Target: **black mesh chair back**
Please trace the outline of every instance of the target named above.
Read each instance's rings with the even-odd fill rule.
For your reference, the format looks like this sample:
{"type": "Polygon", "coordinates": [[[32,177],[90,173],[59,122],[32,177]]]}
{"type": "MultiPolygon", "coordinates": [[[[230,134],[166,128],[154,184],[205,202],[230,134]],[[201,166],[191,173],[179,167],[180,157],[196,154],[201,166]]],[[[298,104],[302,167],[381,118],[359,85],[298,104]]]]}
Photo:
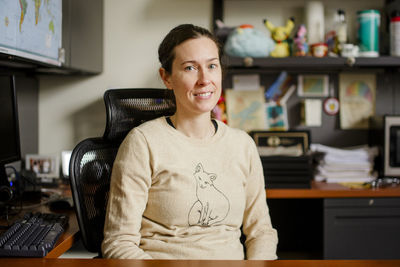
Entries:
{"type": "Polygon", "coordinates": [[[101,243],[103,239],[103,231],[110,181],[111,172],[114,160],[120,144],[129,131],[145,121],[153,119],[161,116],[168,116],[175,113],[175,99],[172,91],[164,89],[112,89],[105,92],[104,97],[107,117],[106,120],[106,128],[103,137],[91,138],[86,139],[79,143],[74,149],[71,156],[70,165],[70,180],[75,209],[83,243],[86,249],[91,252],[97,252],[101,257],[101,243]]]}

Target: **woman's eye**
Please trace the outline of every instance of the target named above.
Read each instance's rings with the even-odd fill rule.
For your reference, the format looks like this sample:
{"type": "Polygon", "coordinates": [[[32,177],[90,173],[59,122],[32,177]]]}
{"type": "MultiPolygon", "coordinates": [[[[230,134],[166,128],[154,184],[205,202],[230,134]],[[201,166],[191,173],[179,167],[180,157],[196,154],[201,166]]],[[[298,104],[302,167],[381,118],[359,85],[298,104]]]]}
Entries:
{"type": "Polygon", "coordinates": [[[195,70],[195,67],[193,66],[189,66],[185,67],[185,69],[186,70],[190,71],[195,70]]]}
{"type": "Polygon", "coordinates": [[[209,68],[212,69],[214,69],[218,67],[218,65],[216,64],[210,64],[209,68]]]}

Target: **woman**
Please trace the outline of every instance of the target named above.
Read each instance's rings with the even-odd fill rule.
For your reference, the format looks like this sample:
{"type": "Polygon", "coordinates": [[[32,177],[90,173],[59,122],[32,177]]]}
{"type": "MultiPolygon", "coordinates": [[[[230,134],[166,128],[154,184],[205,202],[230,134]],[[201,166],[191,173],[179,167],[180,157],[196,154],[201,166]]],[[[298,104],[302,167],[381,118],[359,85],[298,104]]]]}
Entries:
{"type": "Polygon", "coordinates": [[[174,91],[176,102],[176,113],[169,118],[163,117],[145,123],[132,130],[122,143],[114,164],[102,248],[103,256],[113,258],[174,259],[244,259],[243,246],[240,241],[242,224],[245,237],[246,259],[276,259],[277,235],[271,224],[265,197],[263,172],[260,160],[255,144],[245,132],[230,128],[219,121],[212,120],[210,114],[221,94],[221,67],[219,46],[210,32],[200,27],[184,24],[171,30],[159,46],[160,75],[166,87],[174,91]]]}

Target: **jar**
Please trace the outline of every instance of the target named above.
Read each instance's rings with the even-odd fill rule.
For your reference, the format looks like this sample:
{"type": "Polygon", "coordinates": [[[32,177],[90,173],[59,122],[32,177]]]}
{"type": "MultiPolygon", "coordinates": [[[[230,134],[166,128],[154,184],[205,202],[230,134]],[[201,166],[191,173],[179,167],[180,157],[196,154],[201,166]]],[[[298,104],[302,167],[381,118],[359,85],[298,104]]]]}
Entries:
{"type": "Polygon", "coordinates": [[[315,57],[324,57],[326,56],[328,51],[328,47],[327,44],[323,43],[315,43],[317,44],[312,44],[311,47],[312,55],[315,57]]]}

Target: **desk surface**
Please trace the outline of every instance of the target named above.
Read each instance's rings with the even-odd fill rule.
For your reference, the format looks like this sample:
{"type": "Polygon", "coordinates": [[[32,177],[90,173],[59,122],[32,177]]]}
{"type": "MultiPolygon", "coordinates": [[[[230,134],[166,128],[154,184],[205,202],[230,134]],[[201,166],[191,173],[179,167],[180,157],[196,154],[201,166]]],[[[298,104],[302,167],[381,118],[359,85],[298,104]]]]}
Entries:
{"type": "Polygon", "coordinates": [[[318,182],[313,181],[310,189],[266,189],[267,198],[274,199],[301,198],[347,198],[380,197],[400,197],[400,186],[374,189],[352,189],[336,183],[332,183],[318,182]]]}
{"type": "MultiPolygon", "coordinates": [[[[400,197],[400,187],[377,189],[351,189],[338,184],[332,184],[321,182],[312,182],[312,189],[266,189],[267,197],[273,199],[304,198],[344,198],[351,197],[349,198],[360,197],[400,197]]],[[[59,239],[52,251],[45,258],[57,258],[69,249],[79,237],[79,229],[74,210],[69,210],[67,211],[59,211],[62,213],[67,213],[70,217],[68,226],[63,235],[59,239]]],[[[34,210],[36,211],[45,212],[50,212],[47,206],[42,206],[34,210]]],[[[261,265],[264,266],[283,266],[281,265],[261,265]]],[[[400,261],[398,261],[396,266],[400,266],[400,261]]],[[[0,259],[1,264],[4,259],[0,259]]],[[[66,265],[70,264],[67,260],[66,265]]],[[[249,266],[247,265],[237,265],[240,266],[249,266]]],[[[2,266],[10,266],[8,265],[4,265],[0,264],[2,266]]],[[[160,266],[165,266],[165,264],[161,264],[160,266]]],[[[386,265],[390,267],[395,265],[386,265]]],[[[328,265],[320,265],[323,266],[330,266],[328,265]]]]}
{"type": "Polygon", "coordinates": [[[92,267],[119,267],[117,266],[126,267],[132,266],[139,267],[182,267],[186,266],[225,267],[290,267],[331,267],[335,266],[346,267],[368,267],[372,266],[387,267],[396,267],[400,266],[400,260],[289,260],[267,261],[229,261],[223,260],[213,261],[209,260],[205,261],[193,260],[128,260],[106,259],[0,259],[0,266],[26,267],[37,266],[47,267],[47,266],[51,267],[55,266],[60,267],[79,266],[92,267]]]}

